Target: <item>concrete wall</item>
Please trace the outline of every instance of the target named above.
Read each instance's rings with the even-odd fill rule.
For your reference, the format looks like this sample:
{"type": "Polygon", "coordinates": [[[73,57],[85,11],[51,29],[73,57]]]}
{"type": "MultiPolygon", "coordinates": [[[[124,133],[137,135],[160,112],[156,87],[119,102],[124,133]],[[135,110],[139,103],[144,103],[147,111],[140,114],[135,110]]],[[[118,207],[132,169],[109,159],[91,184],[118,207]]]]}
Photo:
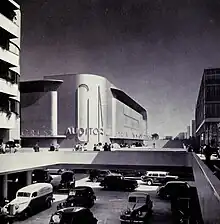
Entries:
{"type": "Polygon", "coordinates": [[[146,131],[145,121],[143,120],[143,116],[131,108],[124,104],[118,100],[115,99],[114,101],[116,105],[116,112],[112,115],[115,116],[116,124],[115,122],[116,128],[116,132],[114,136],[111,136],[115,138],[132,139],[138,139],[142,140],[144,138],[139,136],[142,135],[140,134],[144,135],[146,131]]]}
{"type": "Polygon", "coordinates": [[[21,117],[21,135],[27,136],[40,135],[42,136],[51,135],[52,130],[51,129],[51,123],[52,125],[51,116],[51,92],[35,92],[33,93],[22,93],[21,96],[21,108],[22,112],[21,117]]]}

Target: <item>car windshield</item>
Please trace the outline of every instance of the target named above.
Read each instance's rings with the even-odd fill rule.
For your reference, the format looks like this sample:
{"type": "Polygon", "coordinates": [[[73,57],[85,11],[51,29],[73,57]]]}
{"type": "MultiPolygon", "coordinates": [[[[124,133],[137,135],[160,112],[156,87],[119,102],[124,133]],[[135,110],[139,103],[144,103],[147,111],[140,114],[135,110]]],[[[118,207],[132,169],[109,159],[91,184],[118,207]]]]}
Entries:
{"type": "Polygon", "coordinates": [[[136,197],[132,196],[131,198],[130,196],[128,202],[135,203],[145,203],[146,199],[145,197],[136,197]]]}
{"type": "Polygon", "coordinates": [[[31,194],[26,192],[18,192],[17,195],[17,197],[30,197],[31,194]]]}
{"type": "Polygon", "coordinates": [[[77,190],[75,194],[77,196],[84,196],[86,193],[86,191],[84,190],[77,190]]]}
{"type": "Polygon", "coordinates": [[[72,172],[65,172],[67,173],[63,173],[61,177],[63,181],[64,180],[73,180],[73,176],[74,176],[72,172]]]}

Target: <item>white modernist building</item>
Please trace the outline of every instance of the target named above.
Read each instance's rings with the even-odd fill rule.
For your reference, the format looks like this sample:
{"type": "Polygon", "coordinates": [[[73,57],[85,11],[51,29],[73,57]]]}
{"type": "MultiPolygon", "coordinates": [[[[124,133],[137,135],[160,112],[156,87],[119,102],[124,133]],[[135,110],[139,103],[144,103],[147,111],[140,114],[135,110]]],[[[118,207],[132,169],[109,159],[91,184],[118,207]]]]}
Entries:
{"type": "Polygon", "coordinates": [[[88,143],[88,149],[92,149],[94,144],[101,143],[132,143],[137,142],[141,143],[146,139],[147,133],[147,113],[145,109],[124,92],[113,85],[105,78],[101,76],[89,74],[67,74],[65,75],[46,76],[43,80],[21,82],[21,125],[23,144],[25,146],[30,146],[37,142],[43,146],[58,142],[61,147],[72,147],[78,143],[88,143]]]}
{"type": "Polygon", "coordinates": [[[8,141],[13,140],[20,141],[20,120],[19,116],[20,110],[20,94],[19,90],[20,70],[20,59],[19,61],[20,53],[20,25],[21,17],[20,8],[18,4],[12,0],[1,0],[0,3],[0,141],[8,141]]]}

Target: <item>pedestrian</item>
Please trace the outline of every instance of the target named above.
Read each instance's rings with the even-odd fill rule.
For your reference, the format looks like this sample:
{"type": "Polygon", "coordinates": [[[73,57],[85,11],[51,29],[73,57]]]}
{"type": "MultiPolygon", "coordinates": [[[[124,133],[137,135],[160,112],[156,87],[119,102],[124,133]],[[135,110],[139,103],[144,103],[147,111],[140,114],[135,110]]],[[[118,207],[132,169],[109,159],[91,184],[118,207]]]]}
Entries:
{"type": "Polygon", "coordinates": [[[33,148],[35,152],[39,152],[39,146],[37,142],[33,148]]]}
{"type": "Polygon", "coordinates": [[[53,143],[50,145],[50,147],[49,151],[55,151],[55,147],[53,143]]]}
{"type": "Polygon", "coordinates": [[[87,151],[87,143],[84,143],[83,150],[83,151],[87,151]]]}
{"type": "Polygon", "coordinates": [[[97,151],[97,146],[98,145],[94,144],[93,151],[97,151]]]}
{"type": "Polygon", "coordinates": [[[60,146],[57,142],[55,151],[59,151],[60,146]]]}
{"type": "Polygon", "coordinates": [[[108,146],[107,142],[106,142],[103,147],[104,151],[108,151],[108,146]]]}

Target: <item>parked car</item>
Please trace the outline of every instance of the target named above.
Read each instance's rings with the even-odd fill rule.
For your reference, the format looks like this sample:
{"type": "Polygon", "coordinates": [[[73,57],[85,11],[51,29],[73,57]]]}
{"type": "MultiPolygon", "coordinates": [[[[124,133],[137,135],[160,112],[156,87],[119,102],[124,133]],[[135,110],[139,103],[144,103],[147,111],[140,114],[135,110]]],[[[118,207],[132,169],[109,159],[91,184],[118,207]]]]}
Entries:
{"type": "Polygon", "coordinates": [[[138,184],[136,180],[132,180],[126,179],[120,174],[112,174],[105,177],[104,180],[101,181],[100,186],[104,187],[105,189],[124,190],[135,190],[138,186],[138,184]]]}
{"type": "Polygon", "coordinates": [[[90,174],[89,177],[90,181],[95,182],[99,182],[103,180],[106,176],[111,174],[111,171],[107,170],[93,170],[89,172],[91,173],[90,174]]]}
{"type": "Polygon", "coordinates": [[[49,224],[64,224],[62,223],[69,224],[76,224],[80,223],[85,224],[97,224],[98,220],[94,217],[92,212],[89,209],[81,207],[68,207],[70,208],[66,208],[59,210],[52,214],[50,219],[49,224]]]}
{"type": "Polygon", "coordinates": [[[73,171],[67,170],[69,171],[64,171],[61,175],[61,179],[59,184],[58,187],[57,187],[59,191],[69,191],[71,189],[75,187],[75,176],[73,171]]]}
{"type": "Polygon", "coordinates": [[[47,183],[35,183],[37,184],[32,184],[22,188],[17,191],[16,198],[9,203],[4,206],[2,210],[6,214],[10,217],[13,218],[22,218],[26,219],[27,218],[37,211],[43,207],[47,208],[51,207],[53,200],[53,188],[51,184],[47,183]]]}
{"type": "Polygon", "coordinates": [[[121,223],[146,223],[150,215],[152,214],[153,204],[152,199],[151,201],[150,196],[148,193],[142,192],[133,192],[129,194],[128,199],[127,208],[121,212],[120,219],[121,223]]]}
{"type": "Polygon", "coordinates": [[[61,203],[57,206],[57,210],[67,207],[80,206],[81,206],[85,207],[90,208],[93,206],[96,199],[96,198],[95,194],[92,188],[87,186],[78,186],[73,189],[70,190],[67,199],[62,203],[61,203]]]}
{"type": "Polygon", "coordinates": [[[187,182],[181,181],[169,181],[171,182],[167,182],[164,186],[159,187],[157,191],[157,195],[161,198],[166,199],[170,199],[180,197],[184,197],[190,195],[190,191],[191,187],[190,186],[187,182]]]}
{"type": "Polygon", "coordinates": [[[41,169],[35,169],[37,170],[33,170],[32,175],[32,183],[50,183],[52,180],[53,179],[47,170],[41,169]]]}
{"type": "Polygon", "coordinates": [[[173,181],[178,180],[179,177],[177,176],[173,176],[169,175],[169,172],[157,171],[147,171],[145,175],[141,176],[141,180],[149,185],[158,184],[164,184],[168,182],[169,181],[173,181]]]}
{"type": "Polygon", "coordinates": [[[130,179],[141,180],[141,176],[144,176],[142,175],[146,172],[145,171],[137,170],[120,170],[116,173],[119,173],[123,175],[126,179],[130,179]]]}

